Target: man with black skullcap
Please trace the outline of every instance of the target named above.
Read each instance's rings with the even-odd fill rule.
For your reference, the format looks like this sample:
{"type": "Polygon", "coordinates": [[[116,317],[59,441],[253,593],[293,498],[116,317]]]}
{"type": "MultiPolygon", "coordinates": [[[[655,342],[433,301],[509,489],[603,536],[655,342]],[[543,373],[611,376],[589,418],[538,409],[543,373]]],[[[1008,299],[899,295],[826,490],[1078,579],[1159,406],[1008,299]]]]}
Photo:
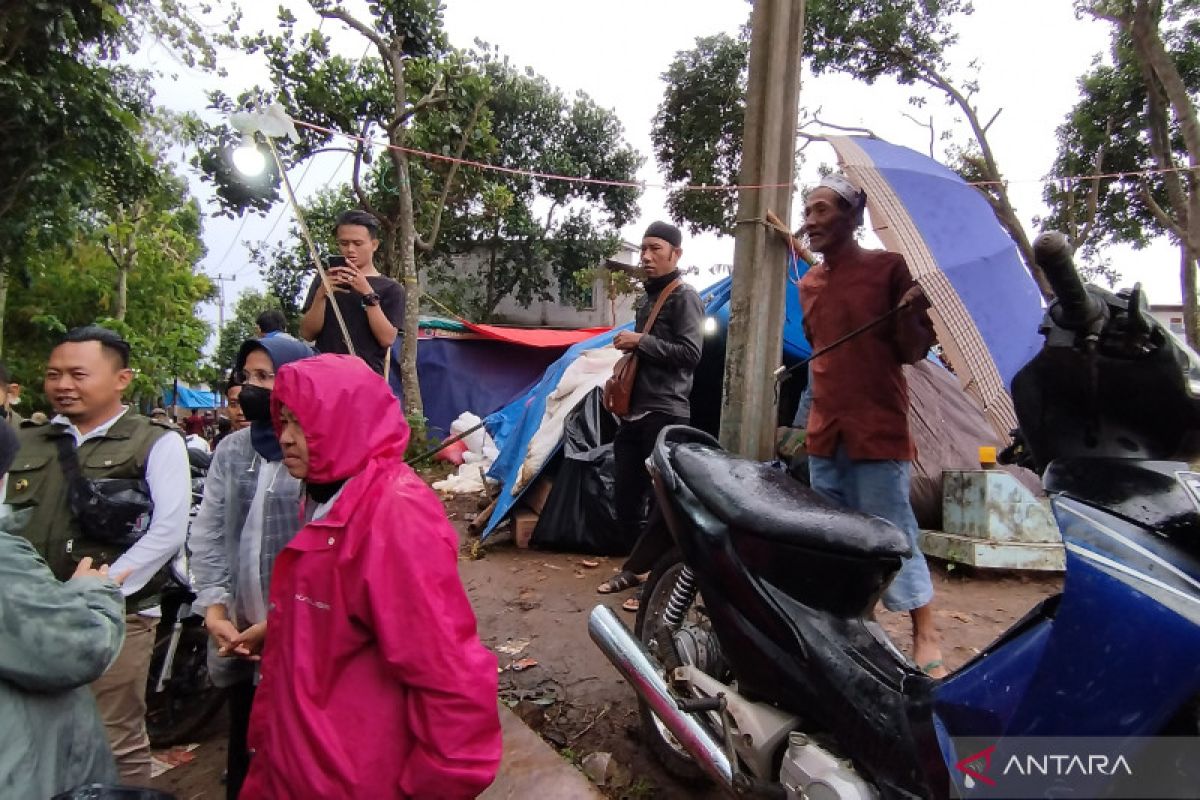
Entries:
{"type": "Polygon", "coordinates": [[[804,329],[815,352],[899,306],[904,306],[891,323],[874,328],[810,363],[811,406],[806,439],[811,486],[830,501],[892,522],[907,535],[913,551],[883,594],[883,603],[890,611],[909,612],[913,628],[913,661],[926,673],[938,678],[946,675],[932,604],[934,590],[927,565],[919,545],[919,530],[909,502],[910,465],[916,454],[908,423],[909,400],[902,366],[924,359],[935,339],[927,311],[930,306],[901,254],[861,248],[854,235],[863,222],[867,195],[841,174],[830,174],[805,199],[805,228],[811,249],[824,258],[807,272],[800,285],[804,329]]]}
{"type": "MultiPolygon", "coordinates": [[[[660,555],[671,546],[669,537],[662,541],[660,526],[653,526],[642,536],[644,506],[650,485],[645,463],[661,431],[665,426],[689,423],[693,374],[701,355],[704,306],[697,292],[682,281],[677,265],[682,254],[680,230],[674,226],[661,221],[650,224],[641,243],[641,266],[645,274],[645,296],[638,307],[634,331],[621,331],[613,341],[616,349],[637,355],[639,364],[628,413],[621,421],[614,441],[615,477],[614,492],[618,525],[625,539],[617,549],[626,550],[633,542],[637,543],[622,570],[599,588],[600,594],[618,592],[639,585],[660,555]],[[663,294],[665,298],[650,330],[645,329],[652,310],[663,294]]],[[[631,598],[622,608],[636,612],[638,599],[631,598]]]]}

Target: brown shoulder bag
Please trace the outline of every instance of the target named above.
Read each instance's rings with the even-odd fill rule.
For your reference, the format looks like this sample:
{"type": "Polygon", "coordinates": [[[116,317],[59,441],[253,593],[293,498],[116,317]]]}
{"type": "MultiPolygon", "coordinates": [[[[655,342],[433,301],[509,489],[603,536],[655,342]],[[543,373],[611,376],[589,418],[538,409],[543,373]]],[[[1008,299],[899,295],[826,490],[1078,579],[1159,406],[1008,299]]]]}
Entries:
{"type": "MultiPolygon", "coordinates": [[[[613,374],[605,383],[603,394],[603,404],[608,411],[618,416],[627,416],[630,411],[631,400],[638,369],[638,361],[636,352],[631,352],[623,355],[614,366],[613,374]]],[[[680,284],[681,280],[677,278],[665,287],[659,295],[653,307],[642,332],[650,332],[666,299],[680,284]]]]}

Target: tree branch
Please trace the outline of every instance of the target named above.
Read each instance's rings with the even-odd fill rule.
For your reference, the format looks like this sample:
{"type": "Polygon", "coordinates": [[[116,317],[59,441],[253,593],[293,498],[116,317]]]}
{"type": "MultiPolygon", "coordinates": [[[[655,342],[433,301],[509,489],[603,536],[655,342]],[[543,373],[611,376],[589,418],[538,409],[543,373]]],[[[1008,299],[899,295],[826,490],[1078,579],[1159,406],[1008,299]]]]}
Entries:
{"type": "Polygon", "coordinates": [[[123,270],[124,266],[121,260],[114,251],[111,245],[111,237],[107,235],[104,235],[101,240],[105,251],[113,262],[118,270],[123,270]]]}
{"type": "Polygon", "coordinates": [[[424,252],[428,252],[432,250],[438,236],[442,217],[445,206],[469,139],[473,133],[487,98],[482,96],[474,106],[457,147],[443,185],[427,237],[416,236],[415,245],[424,252]]]}
{"type": "Polygon", "coordinates": [[[982,130],[986,133],[994,123],[1003,111],[1003,107],[997,109],[989,121],[983,126],[982,130]]]}
{"type": "MultiPolygon", "coordinates": [[[[403,80],[397,80],[397,76],[404,76],[404,67],[400,47],[391,44],[373,28],[356,19],[347,12],[339,8],[322,8],[317,11],[323,18],[339,20],[366,38],[375,45],[383,61],[392,70],[394,103],[397,109],[403,109],[407,104],[407,98],[403,91],[403,80]]],[[[395,122],[395,127],[388,127],[389,138],[398,129],[400,122],[395,122]]]]}
{"type": "Polygon", "coordinates": [[[1098,220],[1098,214],[1100,183],[1100,176],[1103,172],[1103,162],[1106,154],[1108,142],[1112,132],[1112,118],[1106,120],[1106,130],[1093,164],[1095,177],[1091,179],[1091,185],[1089,189],[1086,204],[1086,216],[1083,225],[1078,228],[1078,242],[1081,246],[1090,236],[1098,220]]]}
{"type": "Polygon", "coordinates": [[[373,28],[359,21],[341,8],[322,8],[317,11],[322,18],[339,20],[372,42],[385,58],[391,49],[385,39],[373,28]]]}
{"type": "Polygon", "coordinates": [[[814,115],[811,124],[818,125],[840,131],[862,133],[876,139],[880,138],[871,130],[865,127],[851,126],[845,126],[827,122],[814,115]]]}
{"type": "Polygon", "coordinates": [[[364,123],[355,150],[352,174],[352,188],[363,209],[382,221],[383,217],[371,202],[361,183],[361,168],[365,152],[366,144],[365,140],[370,127],[374,120],[368,118],[364,123]]]}
{"type": "Polygon", "coordinates": [[[543,237],[547,236],[552,226],[554,214],[560,205],[560,201],[555,201],[551,206],[547,214],[543,232],[543,237]]]}
{"type": "Polygon", "coordinates": [[[1168,214],[1154,198],[1146,181],[1143,177],[1139,182],[1140,193],[1143,201],[1160,225],[1183,242],[1187,241],[1186,231],[1168,214]]]}
{"type": "Polygon", "coordinates": [[[935,159],[935,152],[936,132],[933,123],[933,117],[930,115],[928,122],[921,121],[906,112],[901,112],[903,116],[909,119],[920,127],[927,128],[930,134],[929,143],[929,155],[931,159],[935,159]]]}
{"type": "Polygon", "coordinates": [[[434,85],[426,94],[410,107],[396,116],[389,125],[388,131],[394,130],[421,111],[426,108],[444,103],[449,99],[444,90],[444,74],[439,73],[434,85]]]}

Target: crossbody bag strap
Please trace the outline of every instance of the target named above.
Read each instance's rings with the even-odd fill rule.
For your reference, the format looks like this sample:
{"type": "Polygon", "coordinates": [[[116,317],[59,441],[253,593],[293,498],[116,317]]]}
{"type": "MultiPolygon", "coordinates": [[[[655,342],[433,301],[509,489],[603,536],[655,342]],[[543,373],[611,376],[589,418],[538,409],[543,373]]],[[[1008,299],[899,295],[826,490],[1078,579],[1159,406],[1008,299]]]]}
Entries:
{"type": "Polygon", "coordinates": [[[69,433],[57,437],[55,443],[58,450],[58,460],[69,486],[76,487],[84,480],[79,463],[77,450],[73,438],[69,433]]]}
{"type": "Polygon", "coordinates": [[[681,278],[676,278],[662,290],[652,309],[642,333],[649,333],[651,330],[667,298],[681,283],[681,278]]]}

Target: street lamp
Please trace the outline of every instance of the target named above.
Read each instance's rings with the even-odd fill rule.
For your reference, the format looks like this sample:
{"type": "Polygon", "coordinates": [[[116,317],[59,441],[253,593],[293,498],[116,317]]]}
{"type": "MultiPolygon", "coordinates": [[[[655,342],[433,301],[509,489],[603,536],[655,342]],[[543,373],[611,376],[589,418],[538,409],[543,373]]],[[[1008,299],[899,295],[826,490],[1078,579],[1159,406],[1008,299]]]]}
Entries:
{"type": "Polygon", "coordinates": [[[251,178],[260,176],[266,168],[266,158],[256,144],[253,133],[243,133],[240,145],[233,151],[231,156],[234,167],[243,175],[251,178]]]}

